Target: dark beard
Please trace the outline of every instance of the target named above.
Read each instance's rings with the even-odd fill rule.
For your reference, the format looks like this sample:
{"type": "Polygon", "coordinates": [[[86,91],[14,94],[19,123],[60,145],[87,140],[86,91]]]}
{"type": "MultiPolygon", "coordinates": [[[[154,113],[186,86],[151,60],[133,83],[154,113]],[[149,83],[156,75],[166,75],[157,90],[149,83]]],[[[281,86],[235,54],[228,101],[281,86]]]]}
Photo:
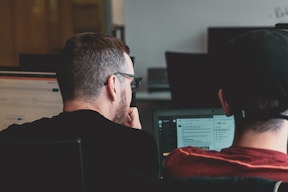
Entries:
{"type": "Polygon", "coordinates": [[[113,120],[113,122],[123,124],[126,119],[128,114],[127,113],[126,109],[128,105],[126,101],[127,100],[125,91],[124,90],[120,92],[121,96],[121,101],[118,107],[119,108],[115,110],[117,111],[113,120]]]}

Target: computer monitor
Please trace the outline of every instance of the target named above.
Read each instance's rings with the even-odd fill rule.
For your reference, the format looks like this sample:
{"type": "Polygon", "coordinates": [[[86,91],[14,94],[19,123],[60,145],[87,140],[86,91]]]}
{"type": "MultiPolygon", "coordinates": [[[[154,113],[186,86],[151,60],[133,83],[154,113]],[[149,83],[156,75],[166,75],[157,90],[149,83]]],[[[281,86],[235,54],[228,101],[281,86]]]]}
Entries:
{"type": "Polygon", "coordinates": [[[19,54],[19,67],[21,67],[21,68],[29,71],[33,71],[40,72],[38,71],[49,72],[55,72],[57,67],[61,62],[61,54],[25,54],[21,53],[23,54],[19,54]]]}
{"type": "Polygon", "coordinates": [[[174,108],[202,108],[221,107],[220,103],[218,99],[218,93],[217,84],[215,84],[216,79],[218,75],[215,72],[213,63],[211,63],[208,54],[204,53],[182,52],[176,52],[166,51],[165,54],[167,71],[167,75],[170,88],[171,96],[171,103],[174,108]]]}
{"type": "Polygon", "coordinates": [[[230,39],[242,33],[248,32],[253,30],[266,29],[273,29],[276,27],[272,26],[225,26],[221,27],[208,27],[207,30],[208,49],[208,53],[211,54],[216,54],[224,50],[225,50],[225,43],[230,39]]]}
{"type": "Polygon", "coordinates": [[[19,124],[32,121],[44,117],[50,117],[59,113],[62,112],[63,108],[62,99],[59,87],[57,81],[55,72],[32,72],[17,70],[17,67],[14,71],[2,70],[0,69],[0,130],[4,129],[11,124],[15,123],[19,124]]]}

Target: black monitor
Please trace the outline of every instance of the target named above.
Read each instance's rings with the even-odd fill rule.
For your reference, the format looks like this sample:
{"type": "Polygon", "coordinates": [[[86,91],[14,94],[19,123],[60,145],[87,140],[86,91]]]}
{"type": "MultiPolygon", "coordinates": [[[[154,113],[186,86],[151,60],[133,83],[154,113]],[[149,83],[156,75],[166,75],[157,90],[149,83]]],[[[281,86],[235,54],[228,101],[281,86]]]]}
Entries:
{"type": "Polygon", "coordinates": [[[217,88],[215,84],[215,75],[213,67],[209,60],[208,54],[204,53],[198,53],[176,52],[166,51],[165,54],[167,70],[167,75],[170,88],[172,102],[171,103],[174,108],[203,108],[220,107],[217,92],[217,88]]]}
{"type": "Polygon", "coordinates": [[[20,54],[19,57],[19,67],[27,71],[35,71],[40,72],[38,71],[47,72],[55,72],[56,70],[57,65],[61,62],[61,55],[59,54],[20,54]]]}
{"type": "Polygon", "coordinates": [[[207,39],[208,41],[208,53],[211,54],[216,54],[219,52],[224,50],[225,48],[225,42],[230,39],[242,33],[254,30],[263,29],[273,29],[276,27],[274,26],[232,26],[228,27],[208,27],[207,39]]]}

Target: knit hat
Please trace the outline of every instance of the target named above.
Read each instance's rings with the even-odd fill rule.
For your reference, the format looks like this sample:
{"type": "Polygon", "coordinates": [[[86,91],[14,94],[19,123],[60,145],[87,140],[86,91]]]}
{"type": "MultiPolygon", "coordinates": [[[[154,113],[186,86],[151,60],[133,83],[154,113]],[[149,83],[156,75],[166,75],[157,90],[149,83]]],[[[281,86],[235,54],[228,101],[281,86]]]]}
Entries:
{"type": "Polygon", "coordinates": [[[222,83],[220,86],[223,90],[224,95],[233,110],[240,110],[250,113],[262,113],[271,118],[287,118],[280,115],[280,113],[288,109],[288,32],[277,29],[262,29],[244,33],[230,40],[227,44],[227,49],[221,58],[225,67],[223,70],[225,71],[222,83]]]}

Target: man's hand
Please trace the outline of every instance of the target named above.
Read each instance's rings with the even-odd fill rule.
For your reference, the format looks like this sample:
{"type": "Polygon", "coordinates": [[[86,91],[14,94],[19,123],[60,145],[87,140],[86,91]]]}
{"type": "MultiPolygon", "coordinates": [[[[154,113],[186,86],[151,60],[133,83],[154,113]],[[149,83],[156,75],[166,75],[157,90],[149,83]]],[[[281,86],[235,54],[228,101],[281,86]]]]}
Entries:
{"type": "Polygon", "coordinates": [[[129,127],[140,129],[142,129],[142,128],[139,116],[138,109],[135,107],[130,107],[129,110],[128,117],[126,122],[124,122],[124,126],[125,125],[129,127]]]}

